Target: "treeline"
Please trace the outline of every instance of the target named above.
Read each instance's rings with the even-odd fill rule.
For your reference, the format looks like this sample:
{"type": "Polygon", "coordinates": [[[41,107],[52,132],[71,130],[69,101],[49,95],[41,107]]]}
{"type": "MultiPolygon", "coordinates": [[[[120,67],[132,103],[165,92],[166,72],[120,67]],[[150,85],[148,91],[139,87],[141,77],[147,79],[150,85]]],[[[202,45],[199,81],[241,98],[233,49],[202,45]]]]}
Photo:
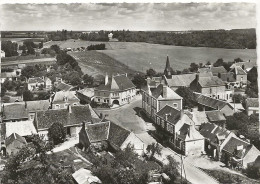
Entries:
{"type": "Polygon", "coordinates": [[[110,32],[107,32],[102,30],[98,32],[83,33],[81,34],[80,39],[88,41],[109,41],[108,34],[110,32]]]}
{"type": "Polygon", "coordinates": [[[224,48],[235,49],[246,49],[244,48],[252,49],[256,49],[256,34],[255,29],[248,29],[248,31],[238,30],[217,30],[203,31],[181,32],[182,33],[174,32],[151,32],[137,31],[139,32],[126,30],[118,31],[112,31],[113,35],[113,38],[117,38],[119,41],[134,42],[143,42],[160,44],[169,45],[183,46],[202,47],[224,48]]]}
{"type": "Polygon", "coordinates": [[[13,43],[10,41],[2,41],[1,44],[1,51],[2,49],[5,53],[5,57],[17,56],[18,55],[17,48],[18,50],[18,45],[17,43],[13,43]]]}
{"type": "Polygon", "coordinates": [[[86,50],[105,50],[105,44],[98,44],[92,45],[92,44],[86,48],[88,49],[86,50]]]}
{"type": "Polygon", "coordinates": [[[69,31],[62,29],[64,30],[59,31],[59,30],[55,32],[50,32],[46,35],[48,35],[48,40],[57,41],[65,41],[69,39],[78,39],[80,34],[81,33],[70,31],[69,31]]]}

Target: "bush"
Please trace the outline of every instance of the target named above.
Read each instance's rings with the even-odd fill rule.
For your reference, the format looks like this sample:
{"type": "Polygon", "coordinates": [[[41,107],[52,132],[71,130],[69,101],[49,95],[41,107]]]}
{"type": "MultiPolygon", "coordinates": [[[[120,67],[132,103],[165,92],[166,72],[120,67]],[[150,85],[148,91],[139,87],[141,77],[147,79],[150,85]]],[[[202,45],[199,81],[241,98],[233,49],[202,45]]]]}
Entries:
{"type": "Polygon", "coordinates": [[[64,142],[64,141],[66,137],[66,130],[61,123],[55,123],[57,122],[53,123],[51,127],[49,128],[48,132],[48,136],[50,140],[55,144],[53,145],[56,145],[60,143],[64,142]]]}

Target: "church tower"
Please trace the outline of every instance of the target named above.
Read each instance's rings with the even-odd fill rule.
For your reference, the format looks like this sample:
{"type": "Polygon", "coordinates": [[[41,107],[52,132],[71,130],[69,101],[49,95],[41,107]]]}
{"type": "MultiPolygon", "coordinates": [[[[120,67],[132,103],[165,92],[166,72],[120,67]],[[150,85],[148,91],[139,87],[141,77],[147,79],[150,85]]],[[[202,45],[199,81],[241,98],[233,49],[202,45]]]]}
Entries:
{"type": "Polygon", "coordinates": [[[172,69],[170,66],[169,59],[168,55],[167,54],[166,64],[164,72],[164,75],[168,78],[170,78],[172,74],[171,75],[172,69]]]}

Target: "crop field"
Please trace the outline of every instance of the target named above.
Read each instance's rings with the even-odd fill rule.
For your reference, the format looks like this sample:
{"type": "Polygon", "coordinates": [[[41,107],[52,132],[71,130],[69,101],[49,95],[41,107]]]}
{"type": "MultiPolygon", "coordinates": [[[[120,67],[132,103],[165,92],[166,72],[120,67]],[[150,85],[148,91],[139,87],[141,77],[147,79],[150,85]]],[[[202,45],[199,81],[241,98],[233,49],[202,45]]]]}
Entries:
{"type": "Polygon", "coordinates": [[[97,42],[93,41],[73,40],[69,40],[65,41],[51,41],[44,45],[44,47],[49,47],[55,44],[59,45],[61,48],[65,48],[69,47],[71,48],[86,47],[92,44],[106,43],[106,50],[100,50],[96,52],[103,53],[120,62],[124,64],[132,69],[137,71],[144,72],[148,69],[151,68],[155,69],[158,72],[163,72],[165,65],[166,57],[168,54],[170,61],[171,67],[176,70],[182,70],[189,67],[191,62],[200,63],[205,63],[209,60],[213,64],[217,59],[222,58],[226,61],[232,61],[236,58],[240,57],[242,59],[246,61],[256,62],[257,55],[255,49],[229,49],[217,48],[195,47],[187,47],[167,45],[154,44],[138,42],[97,42]]]}
{"type": "Polygon", "coordinates": [[[76,59],[84,74],[88,74],[93,76],[109,74],[110,75],[118,73],[127,73],[130,75],[136,72],[130,69],[125,65],[110,57],[105,54],[99,52],[93,51],[86,51],[84,52],[67,52],[76,59]]]}
{"type": "Polygon", "coordinates": [[[169,57],[170,63],[172,68],[176,70],[182,70],[189,67],[191,62],[200,63],[205,63],[209,60],[213,64],[217,59],[222,58],[226,61],[233,61],[234,59],[239,57],[245,61],[249,60],[255,62],[257,57],[255,49],[227,49],[217,48],[195,47],[188,47],[174,46],[154,44],[145,43],[123,42],[109,42],[112,49],[103,50],[97,51],[104,53],[113,58],[127,65],[131,68],[138,71],[145,72],[147,69],[152,68],[159,72],[163,72],[165,65],[167,54],[169,57]]]}
{"type": "Polygon", "coordinates": [[[52,45],[57,45],[61,48],[63,49],[68,48],[72,48],[72,49],[74,48],[85,47],[85,48],[91,45],[95,44],[99,44],[103,43],[106,44],[106,49],[112,49],[108,43],[108,42],[89,41],[80,40],[68,39],[70,40],[62,41],[52,41],[44,43],[43,47],[46,48],[50,47],[52,45]]]}

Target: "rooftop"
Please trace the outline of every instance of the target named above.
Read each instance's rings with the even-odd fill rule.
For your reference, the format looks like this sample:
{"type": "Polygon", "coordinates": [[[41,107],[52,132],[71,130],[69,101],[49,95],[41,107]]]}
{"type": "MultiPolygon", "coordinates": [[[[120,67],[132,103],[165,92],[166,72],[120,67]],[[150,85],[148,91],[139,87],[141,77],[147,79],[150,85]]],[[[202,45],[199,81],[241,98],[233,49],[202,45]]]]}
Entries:
{"type": "Polygon", "coordinates": [[[80,101],[75,94],[76,94],[75,91],[59,91],[55,93],[53,100],[54,104],[56,102],[71,102],[69,101],[76,102],[74,101],[78,102],[80,101]]]}
{"type": "Polygon", "coordinates": [[[3,120],[10,120],[21,119],[25,119],[27,118],[28,120],[28,112],[24,105],[25,104],[17,104],[13,103],[15,104],[7,104],[9,105],[3,104],[2,108],[3,116],[3,120]]]}
{"type": "Polygon", "coordinates": [[[79,93],[91,98],[92,97],[94,96],[94,88],[83,88],[85,89],[78,90],[77,93],[79,93]]]}
{"type": "Polygon", "coordinates": [[[158,88],[155,88],[155,89],[151,91],[153,97],[162,99],[181,99],[183,98],[176,93],[170,88],[167,86],[163,86],[165,85],[161,84],[156,87],[158,88]],[[167,91],[164,91],[165,90],[167,91]]]}
{"type": "Polygon", "coordinates": [[[217,121],[225,121],[226,119],[223,113],[219,111],[207,111],[205,112],[210,122],[217,121]]]}
{"type": "Polygon", "coordinates": [[[171,75],[173,76],[169,79],[168,80],[165,76],[165,79],[169,87],[178,87],[182,86],[184,87],[188,87],[190,84],[195,78],[196,74],[183,74],[181,75],[171,75]]]}
{"type": "Polygon", "coordinates": [[[71,85],[67,84],[63,82],[58,83],[55,87],[59,90],[62,91],[68,91],[72,89],[74,87],[71,85]]]}
{"type": "Polygon", "coordinates": [[[39,77],[34,77],[36,78],[29,78],[28,80],[28,84],[35,83],[44,83],[44,79],[43,79],[39,77]]]}
{"type": "Polygon", "coordinates": [[[25,139],[26,138],[24,138],[18,134],[16,133],[12,133],[5,141],[5,145],[7,146],[12,143],[12,142],[16,140],[24,144],[26,144],[27,143],[25,139]]]}
{"type": "Polygon", "coordinates": [[[259,107],[259,99],[257,98],[247,98],[246,101],[246,105],[249,107],[259,107]]]}
{"type": "Polygon", "coordinates": [[[174,108],[168,105],[166,105],[166,106],[161,109],[161,110],[156,113],[157,115],[158,116],[164,119],[166,119],[166,114],[167,116],[167,121],[175,125],[181,118],[181,111],[174,108]]]}
{"type": "Polygon", "coordinates": [[[223,73],[227,73],[227,70],[222,66],[218,66],[220,67],[211,67],[211,72],[212,72],[214,76],[218,76],[219,72],[220,74],[223,73]]]}
{"type": "Polygon", "coordinates": [[[5,125],[6,134],[5,132],[6,137],[10,136],[12,133],[16,133],[22,136],[26,136],[30,135],[35,134],[37,133],[35,128],[33,124],[33,121],[21,121],[17,122],[6,122],[5,125]]]}
{"type": "Polygon", "coordinates": [[[128,89],[135,88],[135,86],[129,78],[124,74],[120,75],[113,76],[113,77],[108,79],[108,83],[105,85],[101,85],[95,89],[99,90],[114,91],[123,91],[128,89]]]}

